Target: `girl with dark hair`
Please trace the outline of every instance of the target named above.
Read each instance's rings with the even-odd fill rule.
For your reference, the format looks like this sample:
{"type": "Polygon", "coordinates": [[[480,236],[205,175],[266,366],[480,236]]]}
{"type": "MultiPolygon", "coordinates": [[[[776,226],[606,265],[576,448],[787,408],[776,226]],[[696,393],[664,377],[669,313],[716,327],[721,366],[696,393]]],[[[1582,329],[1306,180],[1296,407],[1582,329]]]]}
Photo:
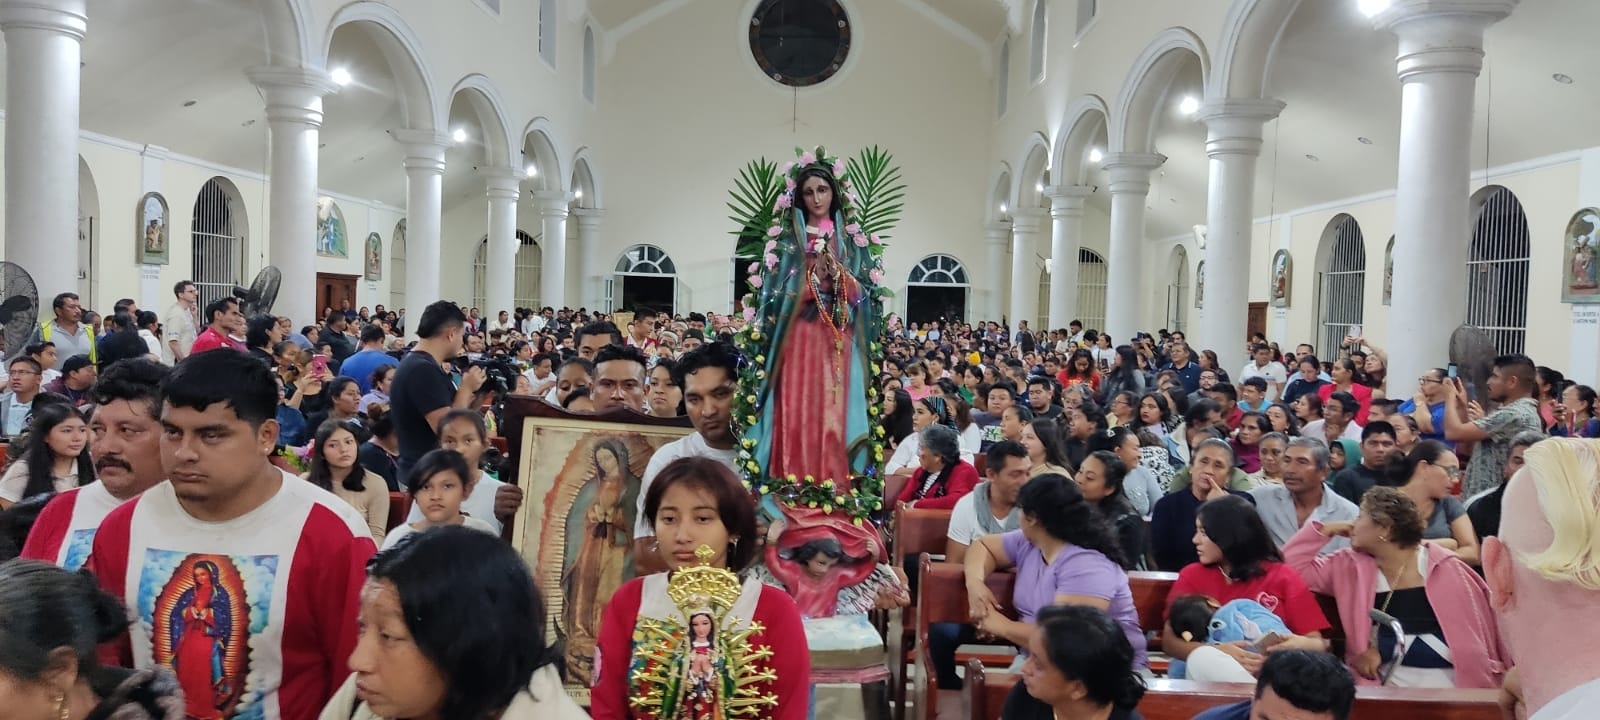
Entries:
{"type": "Polygon", "coordinates": [[[1000,713],[1003,720],[1142,720],[1136,709],[1146,690],[1143,676],[1132,667],[1136,651],[1143,637],[1130,641],[1114,618],[1101,610],[1080,605],[1056,605],[1040,610],[1037,625],[1027,641],[1027,657],[1021,668],[1022,681],[1013,686],[1000,713]]]}
{"type": "Polygon", "coordinates": [[[1420,441],[1409,453],[1392,455],[1380,480],[1381,485],[1400,488],[1412,500],[1424,522],[1423,538],[1452,551],[1470,565],[1479,565],[1480,544],[1464,505],[1452,492],[1462,473],[1459,461],[1454,452],[1438,441],[1420,441]]]}
{"type": "MultiPolygon", "coordinates": [[[[778,720],[804,720],[809,714],[810,660],[801,616],[791,595],[754,577],[740,577],[737,598],[729,608],[712,601],[711,606],[681,610],[668,593],[669,583],[680,571],[708,567],[740,574],[753,563],[759,549],[755,501],[729,468],[716,459],[687,457],[670,462],[655,476],[643,501],[645,520],[655,530],[656,550],[669,571],[629,579],[608,599],[600,627],[590,711],[595,718],[622,719],[660,717],[687,707],[690,697],[669,697],[682,687],[675,672],[670,688],[630,669],[637,653],[666,653],[672,666],[690,667],[695,651],[685,620],[701,612],[712,612],[714,629],[706,635],[719,647],[739,631],[758,624],[760,629],[748,635],[752,647],[776,651],[764,659],[750,661],[749,671],[770,671],[773,679],[757,681],[749,687],[761,696],[774,696],[777,703],[761,716],[778,720]],[[682,629],[664,647],[647,638],[664,626],[682,629]],[[654,697],[655,707],[635,707],[634,699],[654,697]]],[[[726,663],[714,666],[718,688],[727,687],[737,669],[726,663]]]]}
{"type": "Polygon", "coordinates": [[[0,511],[22,500],[42,494],[64,491],[94,482],[93,462],[88,449],[89,432],[87,422],[75,408],[64,402],[37,402],[25,437],[20,445],[13,444],[11,452],[12,463],[0,477],[0,511]]]}
{"type": "Polygon", "coordinates": [[[327,385],[328,406],[325,411],[307,415],[308,428],[319,428],[327,421],[336,421],[346,424],[359,436],[359,440],[364,441],[370,436],[370,431],[360,413],[362,395],[359,384],[352,378],[340,376],[332,379],[327,385]]]}
{"type": "Polygon", "coordinates": [[[1241,418],[1240,425],[1230,441],[1233,446],[1238,468],[1247,474],[1258,472],[1261,466],[1260,453],[1260,443],[1262,438],[1271,431],[1270,422],[1261,413],[1245,413],[1241,418]]]}
{"type": "Polygon", "coordinates": [[[388,520],[390,500],[386,484],[381,477],[365,469],[359,461],[359,443],[351,428],[336,420],[327,420],[316,431],[308,470],[302,478],[335,495],[356,509],[366,520],[374,540],[383,538],[388,520]]]}
{"type": "Polygon", "coordinates": [[[1272,432],[1280,433],[1288,437],[1293,437],[1298,435],[1301,422],[1289,405],[1279,402],[1268,406],[1265,411],[1272,432]]]}
{"type": "Polygon", "coordinates": [[[1103,382],[1101,388],[1101,397],[1109,399],[1122,392],[1131,392],[1138,396],[1143,395],[1146,389],[1145,373],[1140,369],[1138,355],[1131,345],[1121,345],[1116,348],[1116,360],[1103,382]]]}
{"type": "Polygon", "coordinates": [[[1144,516],[1135,509],[1123,490],[1123,482],[1128,478],[1128,465],[1115,453],[1108,450],[1098,450],[1084,459],[1073,479],[1085,500],[1095,507],[1117,533],[1117,544],[1122,547],[1122,569],[1127,570],[1142,570],[1148,567],[1149,544],[1145,540],[1144,516]]]}
{"type": "Polygon", "coordinates": [[[1076,407],[1067,408],[1064,412],[1064,448],[1068,467],[1077,468],[1090,451],[1091,439],[1107,430],[1107,423],[1105,415],[1094,402],[1089,401],[1076,407]]]}
{"type": "Polygon", "coordinates": [[[1075,465],[1068,460],[1059,426],[1052,420],[1040,418],[1030,422],[1022,429],[1020,442],[1027,449],[1031,463],[1030,477],[1051,473],[1070,476],[1075,465]]]}
{"type": "Polygon", "coordinates": [[[1333,382],[1323,386],[1317,390],[1318,397],[1325,403],[1333,392],[1348,392],[1356,398],[1359,406],[1353,422],[1364,427],[1368,422],[1368,416],[1374,397],[1374,390],[1360,381],[1361,368],[1357,366],[1353,360],[1347,357],[1333,360],[1329,374],[1333,382]]]}
{"type": "Polygon", "coordinates": [[[135,319],[138,335],[144,340],[150,356],[154,359],[161,362],[170,362],[170,351],[162,337],[162,327],[159,316],[155,312],[148,310],[140,310],[135,319]]]}
{"type": "Polygon", "coordinates": [[[1551,436],[1593,438],[1600,437],[1600,419],[1596,419],[1596,407],[1597,393],[1593,388],[1586,385],[1571,384],[1561,392],[1560,401],[1551,407],[1555,422],[1547,427],[1551,436]]]}
{"type": "Polygon", "coordinates": [[[879,420],[879,425],[884,429],[885,435],[891,446],[897,448],[901,443],[913,430],[913,403],[907,390],[900,389],[885,394],[882,415],[879,420]]]}
{"type": "Polygon", "coordinates": [[[1085,348],[1078,348],[1073,351],[1069,357],[1064,368],[1057,374],[1056,378],[1060,386],[1064,388],[1079,384],[1086,385],[1093,391],[1097,392],[1102,381],[1102,376],[1095,367],[1094,359],[1090,351],[1085,348]]]}
{"type": "Polygon", "coordinates": [[[1148,668],[1143,636],[1124,567],[1123,552],[1111,526],[1067,476],[1051,474],[1030,479],[1022,488],[1016,502],[1022,513],[1020,530],[980,538],[970,546],[964,564],[972,620],[979,630],[1024,647],[1032,637],[1037,612],[1050,605],[1083,605],[1108,612],[1121,627],[1134,649],[1129,670],[1148,668]],[[1020,618],[1015,621],[1006,618],[984,579],[993,571],[1016,567],[1017,579],[1011,603],[1020,618]]]}
{"type": "MultiPolygon", "coordinates": [[[[923,431],[933,425],[942,425],[955,430],[955,422],[951,407],[942,396],[931,396],[912,401],[907,398],[911,408],[911,433],[903,438],[885,465],[886,474],[908,477],[916,473],[919,463],[923,431]]],[[[958,446],[961,459],[971,462],[971,452],[958,446]]],[[[895,395],[906,391],[896,390],[895,395]]]]}
{"type": "Polygon", "coordinates": [[[96,656],[99,645],[119,638],[130,623],[121,601],[99,589],[93,577],[86,573],[72,573],[48,563],[19,559],[0,564],[0,617],[4,618],[5,631],[0,634],[0,677],[4,678],[5,717],[16,720],[83,720],[87,718],[115,718],[119,720],[181,720],[185,715],[185,703],[177,682],[166,668],[135,671],[100,666],[96,656]]]}
{"type": "Polygon", "coordinates": [[[546,609],[525,562],[513,549],[497,539],[459,527],[440,527],[414,536],[371,559],[360,595],[360,631],[348,664],[353,672],[322,712],[323,720],[377,720],[381,718],[461,718],[465,720],[577,720],[588,717],[565,692],[559,670],[560,651],[546,642],[546,609]]]}
{"type": "MultiPolygon", "coordinates": [[[[492,461],[486,459],[494,453],[489,443],[486,423],[481,413],[468,409],[454,409],[446,413],[438,422],[435,428],[442,448],[460,453],[466,462],[470,489],[462,503],[462,510],[467,514],[490,525],[494,533],[499,534],[503,526],[503,519],[511,516],[521,504],[521,489],[500,482],[492,461]]],[[[414,505],[407,522],[414,522],[422,518],[420,507],[414,505]]]]}
{"type": "Polygon", "coordinates": [[[390,404],[390,398],[389,393],[397,366],[385,365],[380,365],[369,375],[369,391],[361,397],[358,412],[363,415],[369,415],[369,407],[375,403],[390,404]]]}
{"type": "Polygon", "coordinates": [[[368,406],[367,411],[372,437],[359,447],[358,458],[361,466],[382,477],[390,492],[398,492],[400,488],[397,481],[398,441],[392,416],[386,403],[378,403],[368,406]]]}
{"type": "MultiPolygon", "coordinates": [[[[1197,514],[1193,539],[1199,560],[1183,568],[1171,589],[1170,599],[1199,594],[1212,598],[1224,605],[1239,599],[1254,602],[1280,619],[1293,636],[1267,639],[1272,647],[1326,651],[1329,645],[1321,636],[1330,626],[1304,581],[1283,559],[1253,504],[1241,497],[1228,496],[1205,502],[1197,514]]],[[[1187,677],[1195,680],[1244,681],[1259,670],[1265,648],[1258,644],[1253,649],[1235,643],[1208,646],[1178,637],[1169,624],[1163,630],[1162,645],[1168,656],[1188,662],[1187,677]]]]}
{"type": "Polygon", "coordinates": [[[466,459],[457,451],[440,448],[426,453],[412,470],[408,480],[407,490],[415,501],[414,508],[422,517],[418,520],[399,525],[388,533],[380,549],[385,550],[396,546],[405,537],[431,528],[456,525],[498,536],[494,527],[486,521],[463,512],[463,501],[472,493],[473,483],[466,459]]]}

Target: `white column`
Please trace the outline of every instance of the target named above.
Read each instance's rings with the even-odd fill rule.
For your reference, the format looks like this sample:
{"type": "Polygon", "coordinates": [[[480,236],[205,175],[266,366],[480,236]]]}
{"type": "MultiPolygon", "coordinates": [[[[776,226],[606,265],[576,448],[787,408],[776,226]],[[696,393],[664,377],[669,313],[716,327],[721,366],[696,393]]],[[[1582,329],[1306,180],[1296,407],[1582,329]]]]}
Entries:
{"type": "Polygon", "coordinates": [[[1030,330],[1038,331],[1038,317],[1039,264],[1037,252],[1038,236],[1045,214],[1041,209],[1018,209],[1014,216],[1012,224],[1012,246],[1011,285],[1009,315],[1013,328],[1021,320],[1027,320],[1030,330]]]}
{"type": "Polygon", "coordinates": [[[1112,197],[1108,264],[1107,317],[1106,328],[1116,344],[1126,343],[1146,323],[1144,277],[1143,254],[1146,201],[1150,186],[1150,173],[1167,159],[1160,154],[1116,153],[1104,157],[1104,166],[1110,175],[1109,191],[1112,197]]]}
{"type": "Polygon", "coordinates": [[[1011,223],[1002,221],[988,224],[986,228],[986,238],[988,253],[987,283],[988,291],[985,315],[978,319],[984,322],[992,321],[999,322],[1006,314],[1008,268],[1007,263],[1007,254],[1011,241],[1011,223]]]}
{"type": "Polygon", "coordinates": [[[1475,83],[1484,60],[1483,37],[1486,27],[1510,14],[1515,0],[1400,0],[1374,18],[1375,25],[1398,36],[1397,74],[1401,82],[1402,105],[1395,207],[1394,276],[1405,281],[1395,283],[1392,306],[1399,311],[1391,313],[1388,343],[1390,377],[1413,378],[1447,360],[1449,334],[1464,321],[1467,276],[1465,268],[1471,235],[1469,208],[1470,145],[1474,114],[1475,83]]]}
{"type": "Polygon", "coordinates": [[[318,197],[320,128],[323,120],[322,98],[338,89],[324,71],[285,67],[256,67],[247,71],[248,78],[261,90],[265,98],[269,131],[268,240],[268,261],[282,272],[282,283],[273,311],[291,318],[297,326],[318,321],[316,302],[316,253],[314,236],[317,225],[316,202],[318,197]]]}
{"type": "Polygon", "coordinates": [[[1246,359],[1243,347],[1247,337],[1249,268],[1252,237],[1252,209],[1256,163],[1262,143],[1263,124],[1279,115],[1285,104],[1273,99],[1226,99],[1207,102],[1196,116],[1207,125],[1206,153],[1209,159],[1209,183],[1207,193],[1207,245],[1203,253],[1213,277],[1229,277],[1228,281],[1210,283],[1200,317],[1196,347],[1216,350],[1223,368],[1242,367],[1246,359]]]}
{"type": "Polygon", "coordinates": [[[579,253],[580,286],[577,290],[577,301],[580,306],[594,308],[603,307],[603,276],[605,269],[601,255],[600,228],[606,214],[604,210],[589,208],[580,208],[572,211],[572,215],[576,220],[578,232],[579,253]]]}
{"type": "Polygon", "coordinates": [[[1050,198],[1052,223],[1050,267],[1050,287],[1047,329],[1066,328],[1077,312],[1079,254],[1082,216],[1086,197],[1094,191],[1089,186],[1049,186],[1044,193],[1050,198]]]}
{"type": "Polygon", "coordinates": [[[42,304],[60,292],[78,292],[78,216],[81,50],[87,27],[85,0],[5,0],[0,3],[0,27],[5,39],[5,142],[4,155],[5,259],[23,266],[34,278],[42,304]]]}
{"type": "Polygon", "coordinates": [[[571,193],[559,190],[534,192],[534,204],[540,215],[543,227],[540,302],[558,309],[570,304],[565,285],[566,277],[566,249],[567,241],[566,222],[570,211],[571,193]]]}
{"type": "MultiPolygon", "coordinates": [[[[405,146],[404,166],[407,174],[407,254],[406,303],[411,318],[419,318],[425,306],[440,299],[441,249],[442,178],[445,167],[445,152],[450,142],[448,136],[430,131],[412,130],[396,130],[391,134],[405,146]]],[[[415,320],[406,328],[415,334],[415,320]]]]}
{"type": "Polygon", "coordinates": [[[523,176],[509,167],[491,167],[480,170],[486,186],[488,218],[488,244],[486,278],[486,316],[493,318],[501,311],[511,312],[515,306],[515,278],[516,256],[521,247],[516,237],[517,223],[517,203],[520,193],[520,183],[523,176]]]}

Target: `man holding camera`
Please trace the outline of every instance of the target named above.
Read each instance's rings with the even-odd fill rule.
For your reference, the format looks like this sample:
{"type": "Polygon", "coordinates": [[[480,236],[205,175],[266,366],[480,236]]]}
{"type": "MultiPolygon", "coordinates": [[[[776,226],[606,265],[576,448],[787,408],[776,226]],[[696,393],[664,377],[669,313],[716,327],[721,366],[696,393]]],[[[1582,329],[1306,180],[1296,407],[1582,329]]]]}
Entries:
{"type": "Polygon", "coordinates": [[[477,408],[479,391],[485,383],[486,373],[482,367],[469,367],[462,374],[459,387],[454,384],[447,368],[450,361],[462,354],[467,318],[456,305],[448,301],[438,301],[428,306],[423,312],[417,326],[419,341],[400,363],[390,387],[391,411],[399,441],[400,454],[397,464],[397,481],[403,488],[408,481],[410,470],[421,456],[440,446],[436,430],[438,420],[452,408],[477,408]]]}

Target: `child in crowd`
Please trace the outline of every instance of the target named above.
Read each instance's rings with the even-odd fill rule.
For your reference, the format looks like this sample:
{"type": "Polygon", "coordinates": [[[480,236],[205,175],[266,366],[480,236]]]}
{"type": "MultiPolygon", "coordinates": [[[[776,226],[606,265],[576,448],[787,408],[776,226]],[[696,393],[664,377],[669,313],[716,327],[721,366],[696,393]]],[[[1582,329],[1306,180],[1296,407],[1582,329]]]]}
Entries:
{"type": "Polygon", "coordinates": [[[401,539],[413,533],[447,525],[460,525],[494,535],[496,531],[488,522],[462,512],[462,503],[473,490],[472,474],[462,453],[446,449],[436,449],[425,454],[413,469],[409,481],[408,489],[422,515],[422,519],[397,526],[385,538],[381,549],[386,550],[398,544],[401,539]]]}

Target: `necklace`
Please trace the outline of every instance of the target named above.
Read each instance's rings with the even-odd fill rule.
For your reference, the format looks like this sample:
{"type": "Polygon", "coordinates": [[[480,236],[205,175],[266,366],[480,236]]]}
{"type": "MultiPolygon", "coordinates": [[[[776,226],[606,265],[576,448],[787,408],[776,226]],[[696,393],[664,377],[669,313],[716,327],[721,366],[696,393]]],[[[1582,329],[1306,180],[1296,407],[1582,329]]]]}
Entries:
{"type": "Polygon", "coordinates": [[[1389,590],[1379,611],[1386,613],[1389,606],[1401,580],[1405,575],[1407,564],[1413,560],[1408,559],[1401,564],[1399,569],[1392,580],[1391,580],[1386,572],[1385,574],[1380,566],[1379,570],[1389,586],[1389,590]]]}
{"type": "Polygon", "coordinates": [[[840,282],[842,274],[836,269],[832,276],[835,296],[831,307],[826,303],[818,281],[818,274],[814,271],[809,274],[809,281],[818,306],[818,313],[833,337],[836,360],[834,371],[835,387],[839,390],[842,383],[844,338],[843,318],[836,320],[834,316],[840,310],[840,300],[838,296],[841,291],[840,282]]]}

